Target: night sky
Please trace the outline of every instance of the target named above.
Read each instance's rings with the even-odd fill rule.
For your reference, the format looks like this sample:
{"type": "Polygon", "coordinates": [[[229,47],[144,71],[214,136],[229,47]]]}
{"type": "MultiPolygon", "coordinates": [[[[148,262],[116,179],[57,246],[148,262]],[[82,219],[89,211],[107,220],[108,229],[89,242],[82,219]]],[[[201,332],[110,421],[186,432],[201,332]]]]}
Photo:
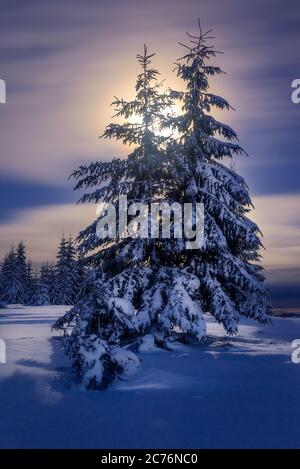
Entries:
{"type": "Polygon", "coordinates": [[[183,53],[178,41],[185,41],[185,31],[196,31],[196,18],[200,17],[204,28],[214,28],[216,49],[225,52],[218,57],[218,63],[227,73],[212,82],[213,91],[229,100],[237,112],[223,113],[217,117],[235,128],[249,157],[235,160],[235,169],[246,178],[256,209],[252,216],[259,224],[264,234],[263,262],[272,288],[274,305],[299,306],[300,268],[300,181],[300,106],[291,102],[291,82],[300,76],[300,3],[296,0],[222,0],[153,0],[149,2],[134,0],[57,0],[0,0],[0,78],[7,82],[7,103],[0,105],[0,256],[15,242],[21,239],[25,241],[30,258],[35,262],[54,259],[56,246],[61,234],[75,234],[95,216],[95,207],[76,207],[77,194],[72,192],[72,183],[66,178],[82,162],[108,159],[126,154],[126,149],[118,143],[98,140],[113,112],[110,103],[115,95],[129,99],[133,96],[134,82],[138,69],[135,57],[146,41],[151,51],[158,52],[153,61],[170,87],[178,88],[181,84],[172,72],[173,62],[183,53]]]}

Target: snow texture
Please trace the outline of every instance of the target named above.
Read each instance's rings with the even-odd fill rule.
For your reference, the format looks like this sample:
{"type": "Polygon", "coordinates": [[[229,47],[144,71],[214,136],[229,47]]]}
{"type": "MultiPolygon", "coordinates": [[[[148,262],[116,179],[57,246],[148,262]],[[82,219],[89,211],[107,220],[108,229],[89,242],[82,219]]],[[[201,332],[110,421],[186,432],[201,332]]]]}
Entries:
{"type": "MultiPolygon", "coordinates": [[[[0,311],[0,337],[7,343],[7,364],[0,364],[0,448],[214,448],[218,447],[229,448],[300,448],[300,366],[291,362],[291,341],[300,336],[300,317],[273,318],[273,327],[263,327],[244,318],[241,322],[238,336],[226,337],[223,327],[207,315],[207,343],[186,345],[173,343],[173,352],[158,349],[137,354],[143,363],[136,373],[115,381],[109,389],[103,392],[86,391],[75,384],[70,362],[64,357],[60,347],[61,337],[50,332],[52,324],[67,308],[62,306],[26,307],[16,305],[0,311]]],[[[122,362],[122,356],[116,359],[122,362]]]]}

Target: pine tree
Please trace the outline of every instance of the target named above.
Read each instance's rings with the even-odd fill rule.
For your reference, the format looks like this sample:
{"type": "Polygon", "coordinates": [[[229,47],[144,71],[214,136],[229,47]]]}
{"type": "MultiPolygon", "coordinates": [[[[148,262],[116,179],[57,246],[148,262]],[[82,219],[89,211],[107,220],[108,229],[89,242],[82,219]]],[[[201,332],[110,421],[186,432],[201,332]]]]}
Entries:
{"type": "Polygon", "coordinates": [[[20,290],[19,278],[18,278],[16,265],[17,261],[16,254],[13,247],[5,257],[2,265],[1,276],[3,280],[2,286],[3,290],[3,299],[5,303],[10,304],[17,303],[20,290]]]}
{"type": "Polygon", "coordinates": [[[70,304],[74,305],[80,296],[81,288],[81,280],[80,276],[84,274],[84,270],[81,265],[79,269],[79,262],[76,247],[75,249],[74,243],[71,237],[67,241],[67,257],[69,268],[69,273],[70,295],[70,304]]]}
{"type": "Polygon", "coordinates": [[[29,303],[33,293],[31,282],[31,264],[27,263],[24,243],[20,241],[16,253],[13,248],[5,258],[2,265],[1,277],[2,289],[2,299],[10,303],[18,303],[25,304],[29,303]]]}
{"type": "Polygon", "coordinates": [[[28,260],[26,267],[26,278],[25,285],[26,283],[25,300],[25,304],[32,304],[34,300],[35,288],[33,277],[32,268],[32,262],[28,260]]]}
{"type": "Polygon", "coordinates": [[[66,257],[67,259],[66,248],[66,239],[63,237],[60,242],[58,249],[57,256],[56,255],[57,261],[55,267],[55,275],[54,298],[54,304],[64,304],[65,298],[65,291],[67,288],[65,271],[66,257]]]}
{"type": "Polygon", "coordinates": [[[36,289],[33,300],[33,304],[37,306],[43,306],[50,305],[51,303],[50,293],[52,280],[52,272],[51,268],[46,264],[41,267],[40,273],[37,279],[36,285],[36,289]]]}
{"type": "MultiPolygon", "coordinates": [[[[222,74],[221,68],[209,64],[208,60],[217,54],[214,47],[206,45],[210,33],[202,33],[201,28],[198,36],[188,34],[190,43],[184,56],[176,65],[177,74],[187,86],[184,92],[161,93],[157,70],[151,69],[151,55],[145,47],[143,56],[137,56],[143,71],[137,78],[135,99],[129,102],[115,98],[116,116],[125,118],[125,124],[109,124],[104,133],[104,138],[114,138],[135,147],[126,159],[115,159],[106,163],[97,162],[87,166],[82,166],[72,174],[77,181],[75,189],[94,188],[81,198],[81,202],[113,202],[118,210],[118,197],[126,193],[128,202],[153,202],[202,203],[204,207],[204,243],[196,249],[186,250],[186,236],[178,239],[149,238],[149,224],[145,236],[123,238],[117,229],[114,239],[99,239],[96,228],[102,216],[79,234],[79,249],[87,256],[87,261],[97,269],[96,276],[82,300],[55,324],[55,328],[65,330],[65,348],[86,387],[100,388],[136,361],[123,347],[135,336],[152,332],[157,342],[165,342],[175,329],[190,337],[201,340],[206,332],[204,313],[211,313],[230,335],[237,333],[239,316],[249,316],[263,323],[268,323],[269,295],[264,283],[262,268],[259,263],[260,235],[258,227],[246,217],[252,205],[245,180],[226,165],[226,160],[244,154],[233,129],[215,119],[211,113],[212,109],[227,110],[231,108],[227,100],[209,92],[209,77],[222,74]],[[179,116],[168,110],[177,99],[182,103],[182,112],[179,116]],[[171,135],[165,138],[160,128],[171,130],[171,135]],[[116,349],[122,365],[113,357],[116,349]],[[130,122],[137,115],[142,121],[130,122]]],[[[171,233],[177,227],[171,219],[171,233]]]]}
{"type": "MultiPolygon", "coordinates": [[[[138,332],[135,323],[136,308],[143,302],[143,293],[153,273],[147,264],[156,264],[156,245],[155,240],[143,238],[122,238],[117,228],[115,239],[99,239],[95,230],[97,222],[102,219],[102,213],[97,221],[81,232],[78,239],[80,252],[89,255],[88,260],[92,265],[102,267],[85,297],[78,305],[57,322],[54,328],[65,329],[74,320],[76,324],[69,338],[67,336],[65,348],[86,386],[96,388],[104,386],[119,373],[125,371],[138,363],[137,358],[119,345],[138,332]]],[[[102,137],[110,139],[114,138],[135,147],[126,160],[116,159],[105,163],[97,162],[87,166],[83,166],[73,173],[73,177],[77,180],[76,189],[96,187],[95,191],[84,195],[80,202],[113,202],[118,209],[119,195],[126,194],[128,200],[143,203],[150,203],[163,192],[167,181],[163,179],[164,168],[161,163],[165,155],[164,146],[167,139],[158,132],[163,112],[172,102],[168,94],[160,92],[161,84],[158,80],[159,72],[151,67],[151,60],[154,54],[149,54],[145,45],[144,53],[136,57],[142,69],[136,80],[136,97],[131,102],[116,98],[113,104],[116,110],[116,117],[126,118],[123,124],[109,124],[102,137]],[[130,118],[136,119],[132,124],[130,118]]]]}
{"type": "Polygon", "coordinates": [[[4,308],[3,293],[3,286],[2,269],[2,264],[1,262],[0,277],[0,308],[1,308],[2,303],[4,308]]]}
{"type": "Polygon", "coordinates": [[[213,109],[228,110],[232,108],[225,99],[209,92],[209,78],[223,73],[219,67],[209,64],[209,60],[218,53],[213,46],[208,45],[210,31],[203,33],[199,21],[199,34],[196,36],[188,34],[189,44],[184,46],[187,52],[176,64],[177,75],[185,83],[185,91],[172,93],[173,97],[180,101],[182,108],[182,115],[166,117],[165,126],[179,133],[179,140],[169,146],[172,173],[170,177],[174,184],[168,193],[169,197],[181,202],[200,202],[204,204],[205,223],[204,228],[204,246],[198,250],[193,251],[182,250],[178,262],[199,280],[199,284],[193,297],[200,302],[202,310],[211,314],[221,323],[229,334],[235,334],[238,329],[238,322],[241,315],[251,317],[264,324],[269,323],[269,293],[264,283],[262,268],[259,263],[261,242],[257,225],[246,217],[252,206],[247,186],[243,178],[221,161],[245,154],[244,150],[236,143],[237,135],[232,128],[215,119],[212,114],[213,109]]]}
{"type": "Polygon", "coordinates": [[[62,304],[71,305],[75,302],[78,292],[76,264],[76,252],[71,237],[68,240],[63,237],[60,244],[57,256],[57,262],[55,268],[55,287],[54,300],[55,304],[62,304]]]}
{"type": "Polygon", "coordinates": [[[24,243],[21,241],[18,245],[16,255],[16,272],[18,283],[18,291],[16,301],[22,304],[26,303],[28,287],[28,270],[24,243]]]}
{"type": "Polygon", "coordinates": [[[48,279],[49,291],[50,304],[53,305],[55,304],[56,283],[56,273],[55,266],[51,264],[47,264],[48,273],[47,275],[48,279]]]}
{"type": "Polygon", "coordinates": [[[75,278],[76,290],[77,290],[76,294],[75,303],[83,299],[84,295],[85,287],[86,282],[88,278],[90,268],[87,267],[86,264],[84,256],[80,253],[77,257],[75,268],[75,273],[76,271],[75,278]]]}
{"type": "Polygon", "coordinates": [[[31,298],[29,304],[34,306],[35,304],[36,299],[38,290],[40,274],[38,267],[36,266],[31,276],[31,288],[32,286],[31,294],[31,298]]]}
{"type": "Polygon", "coordinates": [[[66,333],[64,344],[65,352],[71,359],[77,371],[84,386],[90,389],[104,389],[114,379],[116,375],[131,371],[139,365],[139,361],[135,354],[119,345],[125,330],[133,335],[136,331],[133,322],[134,310],[130,300],[112,297],[111,290],[115,285],[105,281],[103,276],[91,269],[85,283],[84,297],[68,312],[56,322],[54,328],[62,330],[66,333]],[[70,325],[75,323],[71,336],[67,336],[70,325]]]}
{"type": "Polygon", "coordinates": [[[30,293],[30,284],[28,274],[28,267],[26,259],[25,248],[23,242],[19,242],[16,253],[13,247],[5,258],[2,264],[1,275],[1,281],[2,299],[8,303],[19,303],[26,304],[30,293]]]}
{"type": "Polygon", "coordinates": [[[6,307],[6,301],[5,303],[3,295],[4,293],[4,288],[2,272],[2,265],[1,263],[0,278],[0,309],[2,309],[6,307]]]}

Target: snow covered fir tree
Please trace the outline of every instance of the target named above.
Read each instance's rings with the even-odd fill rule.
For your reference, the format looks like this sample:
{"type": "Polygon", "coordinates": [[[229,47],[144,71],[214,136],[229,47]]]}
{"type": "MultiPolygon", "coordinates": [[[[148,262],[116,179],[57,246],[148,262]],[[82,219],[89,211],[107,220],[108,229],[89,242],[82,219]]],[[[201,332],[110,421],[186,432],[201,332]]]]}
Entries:
{"type": "Polygon", "coordinates": [[[27,261],[24,243],[20,241],[16,251],[13,247],[5,257],[2,263],[0,275],[0,307],[2,308],[9,304],[15,303],[35,306],[58,305],[64,304],[69,305],[75,304],[81,297],[87,273],[87,269],[82,257],[77,255],[73,240],[70,238],[66,239],[63,237],[60,243],[57,255],[57,260],[56,264],[45,263],[40,267],[37,266],[33,269],[31,261],[27,261]]]}
{"type": "Polygon", "coordinates": [[[55,278],[53,300],[54,304],[62,304],[71,305],[75,303],[78,296],[78,292],[79,284],[77,276],[77,259],[75,249],[71,238],[67,239],[63,237],[60,244],[57,256],[57,262],[55,268],[55,278]]]}
{"type": "Polygon", "coordinates": [[[4,303],[20,303],[25,304],[30,298],[30,285],[31,281],[30,274],[30,268],[27,263],[24,242],[19,242],[16,252],[13,247],[9,252],[4,259],[1,270],[1,286],[0,290],[1,296],[1,301],[4,303]]]}
{"type": "MultiPolygon", "coordinates": [[[[130,203],[202,203],[204,207],[204,243],[197,249],[186,249],[186,237],[164,239],[161,232],[156,238],[151,237],[151,215],[147,219],[147,225],[140,229],[138,236],[124,236],[117,222],[115,232],[103,239],[97,235],[97,228],[106,215],[105,211],[89,226],[78,235],[79,248],[94,269],[85,286],[83,298],[55,324],[54,328],[65,331],[64,347],[86,388],[102,389],[117,376],[134,368],[140,362],[130,347],[133,341],[142,342],[142,337],[152,338],[154,343],[167,347],[168,341],[176,331],[178,337],[202,341],[206,332],[204,313],[210,314],[231,334],[237,333],[239,318],[246,315],[264,324],[269,322],[269,295],[259,261],[260,237],[259,228],[246,216],[252,206],[245,180],[225,164],[230,158],[242,156],[245,152],[236,141],[238,137],[232,128],[214,119],[213,109],[230,110],[227,100],[209,92],[209,78],[222,73],[221,69],[208,61],[217,54],[213,46],[208,45],[209,33],[202,33],[199,23],[199,35],[188,35],[189,43],[184,46],[186,52],[176,65],[176,71],[184,86],[184,91],[163,91],[158,71],[152,68],[151,61],[154,54],[149,54],[145,46],[143,54],[137,56],[141,71],[137,78],[135,98],[131,101],[115,98],[116,118],[124,118],[124,122],[109,124],[102,137],[119,140],[133,149],[125,160],[116,158],[109,162],[97,162],[81,167],[73,173],[77,189],[93,189],[81,198],[82,203],[113,203],[118,210],[120,195],[126,195],[129,207],[127,215],[130,222],[138,213],[130,211],[130,203]],[[176,115],[173,108],[178,101],[182,111],[176,115]]],[[[171,217],[171,234],[176,229],[175,220],[171,217]]]]}
{"type": "Polygon", "coordinates": [[[16,271],[16,256],[13,247],[7,255],[6,255],[2,264],[1,273],[1,298],[3,302],[8,303],[16,303],[17,299],[18,285],[18,281],[16,271]]]}
{"type": "Polygon", "coordinates": [[[32,299],[32,304],[38,306],[44,306],[53,304],[53,300],[51,288],[53,284],[55,278],[53,275],[53,268],[47,264],[41,266],[40,273],[36,277],[35,281],[34,292],[32,299]]]}

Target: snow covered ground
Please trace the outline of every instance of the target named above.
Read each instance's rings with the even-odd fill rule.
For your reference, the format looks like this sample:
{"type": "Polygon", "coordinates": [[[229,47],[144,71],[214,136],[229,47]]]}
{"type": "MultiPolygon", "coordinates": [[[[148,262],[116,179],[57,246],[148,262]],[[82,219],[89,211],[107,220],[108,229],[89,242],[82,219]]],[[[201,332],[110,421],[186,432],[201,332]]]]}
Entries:
{"type": "Polygon", "coordinates": [[[172,353],[161,350],[141,353],[142,366],[137,374],[124,381],[119,381],[105,392],[89,392],[67,385],[72,376],[69,363],[61,354],[58,335],[51,334],[50,328],[54,321],[66,308],[62,307],[19,307],[0,311],[0,338],[5,340],[7,345],[7,364],[0,364],[0,448],[153,448],[276,447],[300,448],[300,366],[291,362],[291,341],[300,337],[300,318],[274,318],[274,327],[262,328],[249,321],[244,321],[240,328],[239,336],[232,338],[225,336],[221,327],[211,322],[208,327],[209,341],[207,345],[178,345],[172,353]]]}

